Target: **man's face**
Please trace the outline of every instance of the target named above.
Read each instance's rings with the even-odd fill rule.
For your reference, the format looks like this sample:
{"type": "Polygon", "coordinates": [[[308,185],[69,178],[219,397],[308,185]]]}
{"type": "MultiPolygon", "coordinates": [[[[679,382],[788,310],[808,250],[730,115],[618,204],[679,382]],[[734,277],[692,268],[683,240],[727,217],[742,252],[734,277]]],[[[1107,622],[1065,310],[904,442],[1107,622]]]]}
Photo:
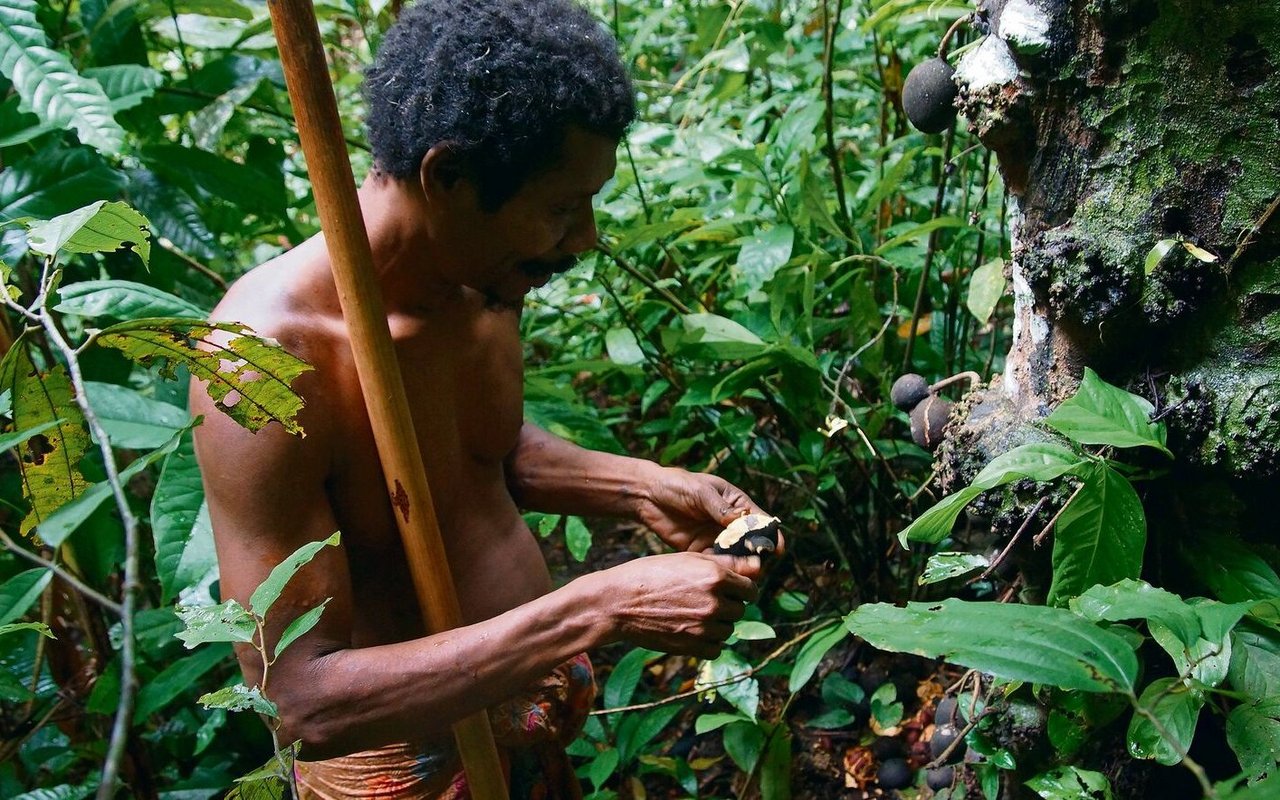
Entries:
{"type": "Polygon", "coordinates": [[[573,267],[577,255],[593,248],[598,240],[591,199],[615,173],[617,141],[570,126],[566,134],[559,162],[529,179],[519,191],[494,212],[476,210],[467,235],[470,240],[470,269],[464,284],[485,294],[493,304],[519,308],[527,292],[548,282],[553,275],[573,267]]]}

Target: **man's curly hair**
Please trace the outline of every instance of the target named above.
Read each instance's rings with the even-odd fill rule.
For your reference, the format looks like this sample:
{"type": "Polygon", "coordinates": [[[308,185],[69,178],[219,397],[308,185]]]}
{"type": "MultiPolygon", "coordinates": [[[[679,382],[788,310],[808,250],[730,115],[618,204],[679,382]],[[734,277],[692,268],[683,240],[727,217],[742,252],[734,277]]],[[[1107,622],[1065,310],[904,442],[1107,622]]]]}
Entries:
{"type": "Polygon", "coordinates": [[[571,0],[421,0],[405,10],[383,40],[374,65],[366,71],[364,90],[369,105],[368,130],[376,165],[383,172],[403,180],[415,176],[428,149],[447,141],[462,158],[466,175],[474,181],[485,209],[493,211],[517,192],[527,179],[557,161],[567,126],[574,125],[598,134],[620,139],[636,113],[633,91],[614,39],[591,14],[571,0]]]}

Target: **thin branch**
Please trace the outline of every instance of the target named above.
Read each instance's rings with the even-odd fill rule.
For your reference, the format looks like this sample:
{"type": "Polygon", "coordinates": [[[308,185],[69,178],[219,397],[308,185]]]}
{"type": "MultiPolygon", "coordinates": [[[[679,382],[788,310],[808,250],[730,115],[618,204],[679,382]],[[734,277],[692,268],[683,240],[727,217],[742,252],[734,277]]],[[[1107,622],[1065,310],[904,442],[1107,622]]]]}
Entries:
{"type": "Polygon", "coordinates": [[[667,289],[659,285],[651,278],[645,275],[602,242],[597,242],[597,249],[612,260],[615,264],[666,300],[670,305],[682,314],[688,314],[692,313],[691,309],[667,289]]]}
{"type": "Polygon", "coordinates": [[[1280,208],[1280,194],[1275,199],[1268,207],[1261,216],[1245,233],[1240,240],[1236,249],[1224,266],[1224,270],[1229,270],[1243,253],[1253,242],[1255,237],[1267,223],[1272,215],[1280,208]]]}
{"type": "Polygon", "coordinates": [[[590,712],[590,716],[600,716],[649,709],[665,705],[698,695],[708,690],[738,683],[746,680],[765,667],[788,650],[821,630],[825,630],[831,626],[820,626],[803,632],[784,643],[766,656],[760,663],[749,668],[736,676],[702,686],[650,702],[598,710],[590,712]]]}
{"type": "Polygon", "coordinates": [[[117,615],[123,615],[122,606],[118,603],[94,589],[57,564],[23,548],[16,543],[4,532],[0,530],[0,545],[11,552],[31,562],[47,569],[78,592],[101,606],[117,615]]]}
{"type": "Polygon", "coordinates": [[[1008,543],[981,574],[967,581],[967,584],[975,583],[983,580],[990,576],[1000,565],[1012,550],[1017,542],[1046,501],[1048,497],[1041,497],[1027,516],[1022,524],[1008,543]]]}
{"type": "Polygon", "coordinates": [[[1086,484],[1082,481],[1063,505],[1046,524],[1042,530],[1034,538],[1033,543],[1036,547],[1040,546],[1062,514],[1076,498],[1084,488],[1086,484]]]}

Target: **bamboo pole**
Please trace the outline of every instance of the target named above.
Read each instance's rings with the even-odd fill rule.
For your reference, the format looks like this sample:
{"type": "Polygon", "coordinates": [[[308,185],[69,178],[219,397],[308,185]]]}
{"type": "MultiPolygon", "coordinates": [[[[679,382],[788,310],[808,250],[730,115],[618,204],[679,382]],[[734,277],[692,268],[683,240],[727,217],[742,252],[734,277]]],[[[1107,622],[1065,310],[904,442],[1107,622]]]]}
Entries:
{"type": "MultiPolygon", "coordinates": [[[[399,367],[395,355],[365,227],[313,7],[309,0],[269,0],[268,4],[304,154],[365,401],[423,618],[433,633],[459,627],[461,616],[399,367]]],[[[504,800],[508,797],[500,761],[485,712],[480,712],[454,724],[454,735],[472,794],[478,800],[504,800]]]]}

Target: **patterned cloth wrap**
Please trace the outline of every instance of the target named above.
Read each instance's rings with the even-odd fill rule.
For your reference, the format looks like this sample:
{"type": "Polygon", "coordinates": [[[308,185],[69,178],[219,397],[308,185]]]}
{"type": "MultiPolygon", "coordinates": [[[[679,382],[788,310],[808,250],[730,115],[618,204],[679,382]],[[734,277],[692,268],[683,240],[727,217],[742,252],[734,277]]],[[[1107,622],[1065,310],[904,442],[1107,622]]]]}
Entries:
{"type": "MultiPolygon", "coordinates": [[[[581,788],[564,749],[582,729],[596,694],[591,663],[585,652],[563,663],[520,695],[488,711],[512,800],[580,800],[581,788]]],[[[426,746],[402,743],[322,761],[296,761],[295,770],[301,800],[345,800],[349,798],[376,798],[380,800],[470,800],[471,795],[461,763],[451,740],[426,746]]]]}

